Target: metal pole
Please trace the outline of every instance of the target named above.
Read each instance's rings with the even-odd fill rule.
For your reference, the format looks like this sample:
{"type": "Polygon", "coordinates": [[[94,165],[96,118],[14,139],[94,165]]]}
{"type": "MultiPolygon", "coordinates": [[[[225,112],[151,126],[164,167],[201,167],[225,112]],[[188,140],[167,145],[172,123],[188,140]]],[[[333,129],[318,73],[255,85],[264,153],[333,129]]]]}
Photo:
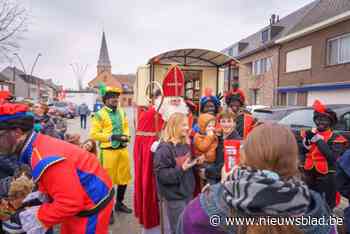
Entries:
{"type": "Polygon", "coordinates": [[[14,53],[14,54],[18,59],[20,63],[25,74],[26,74],[26,71],[22,60],[18,54],[19,53],[14,53]]]}
{"type": "Polygon", "coordinates": [[[230,62],[229,66],[228,70],[229,68],[228,75],[228,90],[226,91],[230,92],[231,86],[231,71],[232,67],[231,69],[231,64],[230,62]]]}
{"type": "Polygon", "coordinates": [[[216,74],[217,72],[216,77],[216,94],[217,96],[219,92],[218,88],[219,90],[219,66],[217,66],[217,70],[216,74]]]}
{"type": "Polygon", "coordinates": [[[26,70],[22,60],[18,54],[19,53],[14,53],[14,54],[18,59],[20,63],[25,74],[26,83],[27,81],[28,83],[28,88],[27,93],[29,99],[30,97],[30,87],[31,89],[30,84],[28,81],[28,78],[26,70]]]}
{"type": "Polygon", "coordinates": [[[16,90],[15,88],[16,84],[15,86],[16,82],[16,78],[15,80],[16,72],[15,66],[13,66],[13,82],[12,91],[14,96],[15,96],[15,92],[16,90]]]}
{"type": "Polygon", "coordinates": [[[40,54],[39,52],[32,66],[30,76],[34,75],[33,74],[34,69],[37,63],[40,56],[42,56],[41,52],[40,54]]]}

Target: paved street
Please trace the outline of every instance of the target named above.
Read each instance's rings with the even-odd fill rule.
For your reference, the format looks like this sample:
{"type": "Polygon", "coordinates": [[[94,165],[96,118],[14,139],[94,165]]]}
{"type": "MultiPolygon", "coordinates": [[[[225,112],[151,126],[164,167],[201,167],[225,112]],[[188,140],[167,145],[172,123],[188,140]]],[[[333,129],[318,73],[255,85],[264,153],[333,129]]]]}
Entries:
{"type": "MultiPolygon", "coordinates": [[[[110,234],[133,234],[140,233],[140,228],[133,214],[127,215],[129,214],[116,214],[115,219],[115,223],[110,229],[110,234]]],[[[81,134],[81,142],[88,138],[90,122],[89,120],[88,123],[87,130],[80,129],[80,120],[78,117],[73,120],[68,120],[68,133],[77,133],[81,134]]],[[[128,188],[126,196],[126,200],[125,202],[128,207],[133,208],[133,189],[134,191],[133,180],[128,188]]],[[[133,142],[134,137],[133,114],[132,109],[126,109],[127,115],[128,115],[129,125],[132,137],[131,142],[133,142]]],[[[134,172],[133,167],[133,156],[132,151],[133,147],[131,144],[129,147],[130,157],[130,161],[132,165],[132,173],[134,172]]]]}

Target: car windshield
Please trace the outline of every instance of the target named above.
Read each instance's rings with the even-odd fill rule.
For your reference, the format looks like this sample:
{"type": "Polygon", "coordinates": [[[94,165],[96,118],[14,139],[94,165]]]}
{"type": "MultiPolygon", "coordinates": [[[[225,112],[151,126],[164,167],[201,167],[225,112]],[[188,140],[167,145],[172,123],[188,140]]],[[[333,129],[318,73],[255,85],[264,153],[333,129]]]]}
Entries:
{"type": "Polygon", "coordinates": [[[267,120],[277,121],[281,119],[283,116],[283,111],[265,111],[257,110],[253,112],[253,116],[259,120],[259,121],[263,121],[263,122],[267,120]]]}
{"type": "Polygon", "coordinates": [[[55,103],[55,106],[58,107],[66,107],[67,105],[67,104],[63,102],[62,102],[55,103]]]}
{"type": "Polygon", "coordinates": [[[303,110],[299,110],[295,111],[281,119],[279,122],[280,124],[287,125],[293,127],[304,127],[311,128],[315,127],[315,125],[313,121],[313,112],[315,112],[311,109],[307,109],[303,110]]]}

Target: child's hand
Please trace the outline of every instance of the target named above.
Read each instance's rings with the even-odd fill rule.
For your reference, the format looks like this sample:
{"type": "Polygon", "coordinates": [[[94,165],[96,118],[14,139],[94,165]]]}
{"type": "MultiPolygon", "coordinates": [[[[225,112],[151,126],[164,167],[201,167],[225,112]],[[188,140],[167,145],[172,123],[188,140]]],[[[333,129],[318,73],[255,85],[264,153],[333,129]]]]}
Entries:
{"type": "Polygon", "coordinates": [[[9,205],[8,202],[3,199],[1,199],[0,202],[0,219],[1,221],[5,221],[9,219],[10,218],[10,214],[8,214],[9,209],[9,205]]]}
{"type": "Polygon", "coordinates": [[[191,168],[197,163],[198,159],[195,159],[187,158],[184,162],[182,166],[182,170],[185,171],[186,171],[191,168]]]}
{"type": "Polygon", "coordinates": [[[208,182],[202,189],[201,191],[202,193],[207,189],[209,188],[210,184],[208,182]]]}
{"type": "Polygon", "coordinates": [[[203,164],[205,161],[205,155],[201,155],[201,156],[197,158],[197,164],[203,164]]]}

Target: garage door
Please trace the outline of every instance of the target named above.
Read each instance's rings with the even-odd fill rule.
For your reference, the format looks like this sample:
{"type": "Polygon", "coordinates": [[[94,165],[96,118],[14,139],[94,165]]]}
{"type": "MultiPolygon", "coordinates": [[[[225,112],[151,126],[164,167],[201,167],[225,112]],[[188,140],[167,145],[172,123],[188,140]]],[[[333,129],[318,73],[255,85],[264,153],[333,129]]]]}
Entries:
{"type": "Polygon", "coordinates": [[[308,106],[311,106],[314,102],[317,99],[321,101],[326,104],[349,104],[350,96],[350,89],[337,89],[339,90],[325,91],[309,91],[308,94],[308,106]]]}

